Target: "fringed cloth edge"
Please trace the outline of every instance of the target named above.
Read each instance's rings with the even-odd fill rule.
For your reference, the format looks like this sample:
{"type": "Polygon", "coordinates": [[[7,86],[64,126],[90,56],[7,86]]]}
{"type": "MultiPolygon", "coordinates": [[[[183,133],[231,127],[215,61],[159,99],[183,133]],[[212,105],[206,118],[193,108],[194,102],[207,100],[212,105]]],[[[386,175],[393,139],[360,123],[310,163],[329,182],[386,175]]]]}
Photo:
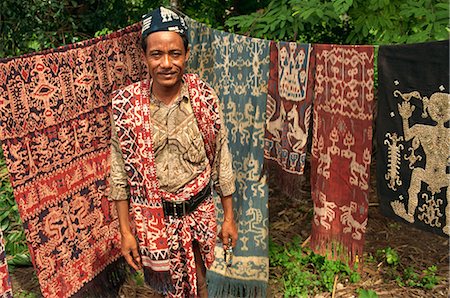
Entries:
{"type": "Polygon", "coordinates": [[[314,253],[324,256],[328,259],[333,260],[338,260],[343,262],[349,265],[352,270],[355,265],[359,269],[361,269],[363,262],[363,245],[350,240],[346,237],[341,237],[341,235],[334,235],[315,233],[311,233],[310,246],[314,253]]]}
{"type": "Polygon", "coordinates": [[[122,257],[106,266],[102,271],[89,282],[82,286],[82,288],[71,297],[76,298],[95,298],[99,297],[108,298],[112,298],[119,297],[119,292],[120,288],[124,283],[128,275],[127,266],[125,261],[122,257]]]}
{"type": "Polygon", "coordinates": [[[218,297],[222,298],[225,297],[267,297],[267,283],[262,281],[236,279],[218,274],[212,271],[208,271],[207,273],[208,291],[209,297],[213,298],[218,297]]]}

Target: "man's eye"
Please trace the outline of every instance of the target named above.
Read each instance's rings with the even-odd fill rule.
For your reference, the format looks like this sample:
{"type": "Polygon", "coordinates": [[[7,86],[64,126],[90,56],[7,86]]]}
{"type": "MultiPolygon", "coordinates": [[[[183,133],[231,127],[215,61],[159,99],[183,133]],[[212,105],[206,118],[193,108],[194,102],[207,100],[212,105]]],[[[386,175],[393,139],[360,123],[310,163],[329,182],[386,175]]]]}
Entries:
{"type": "Polygon", "coordinates": [[[157,57],[161,56],[161,53],[157,52],[153,52],[149,55],[152,57],[157,57]]]}
{"type": "Polygon", "coordinates": [[[172,55],[173,57],[177,57],[181,56],[181,53],[179,52],[173,52],[172,55]]]}

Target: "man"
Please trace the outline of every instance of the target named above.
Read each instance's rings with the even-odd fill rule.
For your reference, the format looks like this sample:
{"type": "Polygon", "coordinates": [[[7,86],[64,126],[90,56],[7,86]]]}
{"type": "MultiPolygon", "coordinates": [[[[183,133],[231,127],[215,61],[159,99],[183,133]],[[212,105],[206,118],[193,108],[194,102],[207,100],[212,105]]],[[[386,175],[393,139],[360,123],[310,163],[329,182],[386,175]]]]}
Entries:
{"type": "Polygon", "coordinates": [[[115,202],[119,217],[123,254],[128,264],[137,270],[143,266],[146,281],[156,290],[171,297],[207,297],[205,270],[213,263],[215,242],[217,237],[215,208],[211,193],[210,180],[221,198],[224,214],[224,220],[219,236],[225,248],[236,246],[237,230],[233,216],[231,196],[235,189],[235,185],[230,152],[228,148],[227,134],[217,97],[214,90],[194,75],[184,73],[189,54],[186,25],[183,19],[171,10],[161,7],[143,17],[142,44],[150,78],[131,85],[113,93],[113,107],[111,197],[115,202]],[[131,225],[135,228],[138,244],[135,238],[131,225]],[[130,208],[132,217],[128,218],[130,208]]]}

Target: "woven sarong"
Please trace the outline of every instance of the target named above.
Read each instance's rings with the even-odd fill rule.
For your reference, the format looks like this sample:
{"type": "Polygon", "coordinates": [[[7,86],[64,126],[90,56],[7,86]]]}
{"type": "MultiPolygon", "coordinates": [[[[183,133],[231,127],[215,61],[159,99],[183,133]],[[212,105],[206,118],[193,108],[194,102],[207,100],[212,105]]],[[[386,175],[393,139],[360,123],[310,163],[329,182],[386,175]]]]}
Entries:
{"type": "Polygon", "coordinates": [[[411,223],[416,227],[442,235],[450,235],[450,207],[448,203],[450,194],[449,184],[450,178],[450,131],[449,124],[450,116],[449,65],[449,41],[393,46],[381,46],[379,52],[379,89],[377,131],[377,185],[381,212],[388,217],[411,223]]]}
{"type": "Polygon", "coordinates": [[[210,183],[211,171],[215,158],[217,134],[221,127],[219,111],[219,103],[216,96],[212,96],[214,91],[195,75],[185,74],[183,79],[187,86],[193,111],[204,142],[206,152],[210,163],[206,169],[175,194],[169,193],[160,189],[156,173],[152,135],[153,127],[148,111],[150,110],[149,81],[145,80],[128,86],[113,93],[112,99],[113,113],[130,185],[130,201],[132,220],[135,224],[146,283],[158,291],[168,293],[168,297],[192,297],[197,295],[197,278],[195,272],[195,263],[192,242],[197,240],[206,268],[210,267],[214,259],[214,248],[216,241],[216,215],[212,196],[200,204],[193,212],[179,218],[164,215],[161,198],[170,201],[189,200],[210,183]]]}
{"type": "Polygon", "coordinates": [[[292,42],[271,42],[270,51],[270,75],[268,85],[267,107],[264,157],[275,162],[278,166],[273,166],[272,174],[276,177],[277,183],[284,192],[291,195],[299,186],[298,175],[303,174],[306,156],[306,147],[312,111],[312,87],[310,75],[312,75],[313,64],[310,55],[311,48],[309,44],[299,44],[292,42]]]}
{"type": "MultiPolygon", "coordinates": [[[[202,24],[191,27],[190,37],[203,41],[201,45],[193,48],[194,57],[203,57],[203,65],[213,66],[213,71],[205,71],[203,78],[215,88],[223,107],[225,122],[229,131],[230,150],[233,157],[233,169],[236,175],[236,191],[233,195],[233,206],[235,210],[235,217],[238,224],[239,238],[237,246],[234,250],[233,265],[227,269],[224,259],[224,251],[221,245],[216,246],[215,255],[216,259],[208,273],[208,286],[210,297],[225,297],[229,296],[250,297],[265,297],[268,278],[268,190],[265,176],[261,175],[264,158],[263,153],[264,128],[269,66],[269,41],[254,39],[210,29],[213,38],[204,35],[202,24]],[[211,46],[214,51],[212,56],[210,50],[211,46]],[[212,44],[208,43],[213,40],[212,44]]],[[[197,59],[190,62],[189,69],[193,72],[200,72],[201,64],[196,64],[197,59]]],[[[216,196],[220,224],[223,210],[216,196]]]]}
{"type": "Polygon", "coordinates": [[[316,252],[355,263],[362,254],[368,211],[369,180],[372,145],[373,79],[373,54],[374,50],[372,46],[352,46],[316,45],[314,49],[316,59],[315,84],[314,88],[315,100],[314,105],[311,168],[311,190],[314,206],[314,213],[312,225],[311,246],[316,252]]]}
{"type": "Polygon", "coordinates": [[[4,243],[3,237],[1,229],[0,230],[0,298],[11,298],[13,297],[12,293],[10,277],[9,276],[4,243]]]}
{"type": "Polygon", "coordinates": [[[123,278],[117,268],[122,266],[117,216],[113,205],[108,202],[109,149],[110,145],[110,119],[111,107],[108,95],[113,89],[141,79],[141,74],[145,72],[139,47],[140,25],[136,24],[123,30],[98,38],[48,51],[0,61],[0,136],[15,197],[24,226],[32,260],[44,297],[68,297],[76,294],[81,297],[108,297],[115,296],[123,278]]]}

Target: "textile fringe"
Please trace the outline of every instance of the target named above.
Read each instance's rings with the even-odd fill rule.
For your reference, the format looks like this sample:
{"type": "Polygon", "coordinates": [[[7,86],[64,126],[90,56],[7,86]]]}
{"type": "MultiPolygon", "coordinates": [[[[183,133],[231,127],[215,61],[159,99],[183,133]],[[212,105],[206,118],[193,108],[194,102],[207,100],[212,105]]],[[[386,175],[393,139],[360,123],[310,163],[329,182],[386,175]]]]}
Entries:
{"type": "Polygon", "coordinates": [[[159,272],[157,272],[153,270],[148,267],[144,267],[143,272],[144,270],[144,277],[146,284],[159,293],[166,294],[172,290],[173,284],[169,271],[159,272]]]}
{"type": "Polygon", "coordinates": [[[317,254],[323,255],[329,259],[334,260],[339,260],[343,262],[348,264],[352,269],[355,264],[360,271],[363,263],[363,246],[338,235],[327,235],[316,233],[312,233],[311,238],[310,244],[310,248],[317,254]]]}
{"type": "Polygon", "coordinates": [[[209,297],[214,298],[238,297],[242,298],[246,297],[253,298],[263,298],[267,297],[267,283],[262,281],[249,280],[245,281],[240,279],[234,279],[230,277],[223,276],[209,270],[207,273],[208,291],[209,297]]]}
{"type": "Polygon", "coordinates": [[[125,281],[128,274],[126,262],[123,258],[121,258],[114,262],[109,265],[103,270],[92,280],[86,284],[76,293],[70,297],[77,298],[96,298],[100,297],[105,298],[112,298],[119,297],[118,293],[122,285],[125,281]]]}

